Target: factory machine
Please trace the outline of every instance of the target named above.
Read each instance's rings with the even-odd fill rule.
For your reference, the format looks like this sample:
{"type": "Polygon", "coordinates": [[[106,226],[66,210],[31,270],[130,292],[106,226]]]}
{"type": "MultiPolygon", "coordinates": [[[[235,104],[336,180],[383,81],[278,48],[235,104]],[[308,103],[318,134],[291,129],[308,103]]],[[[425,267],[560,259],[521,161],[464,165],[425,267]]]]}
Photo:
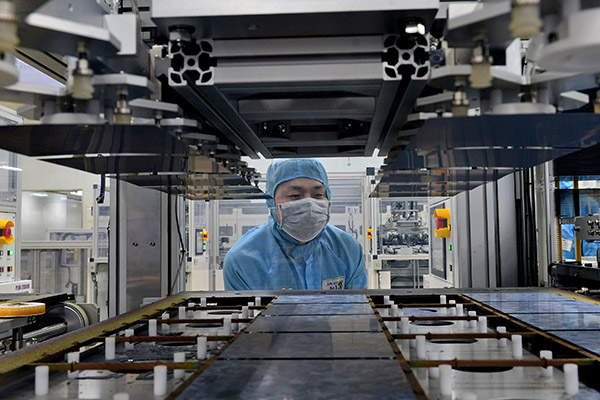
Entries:
{"type": "MultiPolygon", "coordinates": [[[[598,231],[595,188],[580,183],[597,180],[600,127],[600,0],[489,0],[308,1],[88,0],[0,0],[0,117],[11,122],[0,127],[0,149],[97,175],[95,259],[89,261],[89,292],[101,277],[107,289],[93,298],[104,303],[106,321],[94,324],[97,308],[86,309],[69,294],[1,294],[0,397],[101,398],[195,398],[598,398],[598,305],[577,295],[551,290],[472,289],[557,285],[591,294],[598,263],[588,260],[598,231]],[[366,173],[370,199],[347,205],[341,215],[362,215],[362,221],[338,220],[363,243],[371,286],[392,288],[395,282],[411,288],[343,293],[217,293],[220,254],[250,223],[241,218],[242,231],[220,232],[219,221],[197,202],[265,200],[254,160],[296,157],[367,157],[384,156],[383,164],[366,173]],[[429,275],[409,282],[403,272],[409,259],[417,272],[428,262],[429,275]],[[25,64],[43,73],[52,83],[30,82],[22,72],[25,64]],[[194,285],[209,292],[183,292],[194,285]],[[386,204],[379,219],[377,204],[386,204]]],[[[19,206],[1,201],[0,285],[19,285],[18,261],[9,242],[14,222],[18,236],[19,206]]],[[[18,172],[18,165],[0,163],[1,175],[18,172]]]]}
{"type": "Polygon", "coordinates": [[[71,399],[78,398],[109,399],[142,399],[152,395],[162,399],[305,399],[328,398],[388,399],[598,399],[600,305],[585,297],[554,289],[426,290],[417,292],[406,290],[354,290],[341,293],[328,291],[185,292],[160,300],[122,315],[3,356],[0,365],[0,395],[6,399],[29,398],[71,399]]]}

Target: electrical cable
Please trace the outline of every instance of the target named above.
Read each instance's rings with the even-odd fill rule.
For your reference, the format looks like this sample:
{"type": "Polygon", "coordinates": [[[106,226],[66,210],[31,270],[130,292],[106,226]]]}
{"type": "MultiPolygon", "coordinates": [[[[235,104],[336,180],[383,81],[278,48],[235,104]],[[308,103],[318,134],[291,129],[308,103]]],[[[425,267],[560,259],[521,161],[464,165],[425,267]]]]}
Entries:
{"type": "Polygon", "coordinates": [[[175,286],[177,282],[178,277],[185,262],[185,255],[187,251],[184,243],[178,216],[178,195],[175,198],[175,218],[178,236],[180,244],[180,256],[179,265],[176,273],[171,287],[168,294],[171,295],[175,286]]]}

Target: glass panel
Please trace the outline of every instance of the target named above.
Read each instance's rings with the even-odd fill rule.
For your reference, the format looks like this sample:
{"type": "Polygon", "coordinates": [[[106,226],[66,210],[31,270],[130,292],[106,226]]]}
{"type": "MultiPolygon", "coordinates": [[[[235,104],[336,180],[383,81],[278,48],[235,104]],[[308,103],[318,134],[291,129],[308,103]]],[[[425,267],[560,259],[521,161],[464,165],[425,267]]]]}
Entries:
{"type": "Polygon", "coordinates": [[[239,239],[244,234],[254,227],[262,225],[267,222],[269,214],[268,208],[265,200],[223,200],[219,202],[219,263],[221,266],[227,252],[239,239]]]}
{"type": "Polygon", "coordinates": [[[382,265],[384,270],[388,270],[391,271],[391,285],[392,289],[399,288],[423,288],[423,283],[422,276],[429,272],[429,264],[428,260],[418,260],[415,259],[411,260],[384,260],[382,265]]]}
{"type": "Polygon", "coordinates": [[[14,153],[2,150],[0,150],[0,202],[16,203],[17,198],[16,194],[17,190],[17,174],[21,171],[18,167],[18,156],[14,153]]]}
{"type": "Polygon", "coordinates": [[[21,279],[31,279],[36,293],[44,294],[59,293],[74,294],[77,302],[85,302],[87,284],[86,280],[87,264],[90,254],[89,249],[72,248],[68,249],[28,249],[24,248],[21,252],[21,279]]]}
{"type": "MultiPolygon", "coordinates": [[[[23,240],[49,240],[49,231],[76,231],[81,230],[82,224],[82,208],[81,197],[77,196],[72,197],[64,194],[49,192],[22,192],[22,209],[27,211],[22,214],[22,225],[21,227],[23,240]]],[[[65,240],[57,237],[54,240],[65,240]]]]}
{"type": "Polygon", "coordinates": [[[424,211],[428,208],[426,199],[418,200],[408,200],[396,199],[394,200],[381,200],[379,209],[380,211],[380,224],[378,232],[379,243],[378,244],[378,254],[401,254],[405,255],[416,254],[427,254],[429,251],[429,234],[428,230],[429,222],[428,214],[424,211]]]}

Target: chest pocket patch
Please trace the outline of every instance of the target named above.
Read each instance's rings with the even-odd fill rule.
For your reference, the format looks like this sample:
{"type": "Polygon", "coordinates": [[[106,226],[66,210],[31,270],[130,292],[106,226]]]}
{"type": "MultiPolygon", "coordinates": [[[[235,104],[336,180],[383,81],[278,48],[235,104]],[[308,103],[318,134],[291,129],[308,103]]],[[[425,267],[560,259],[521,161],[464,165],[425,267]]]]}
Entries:
{"type": "Polygon", "coordinates": [[[345,285],[345,277],[343,276],[339,276],[341,277],[338,277],[322,281],[322,290],[339,290],[344,289],[345,285]]]}

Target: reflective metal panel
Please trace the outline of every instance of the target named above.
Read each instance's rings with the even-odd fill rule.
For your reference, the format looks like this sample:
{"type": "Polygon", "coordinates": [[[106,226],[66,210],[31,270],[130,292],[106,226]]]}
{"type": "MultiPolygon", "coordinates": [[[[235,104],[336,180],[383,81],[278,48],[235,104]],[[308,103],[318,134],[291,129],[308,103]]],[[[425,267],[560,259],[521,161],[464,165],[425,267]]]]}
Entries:
{"type": "Polygon", "coordinates": [[[280,305],[281,304],[324,304],[341,303],[345,304],[352,303],[369,303],[365,295],[351,295],[335,294],[333,295],[308,295],[300,296],[292,295],[280,296],[275,300],[274,304],[280,305]]]}
{"type": "Polygon", "coordinates": [[[430,0],[405,0],[398,4],[394,2],[364,2],[355,0],[342,2],[316,2],[282,3],[274,1],[267,2],[238,0],[225,3],[214,2],[200,3],[194,0],[181,0],[175,8],[169,0],[155,0],[152,5],[152,19],[163,32],[168,34],[169,27],[175,25],[186,25],[195,27],[199,37],[216,39],[241,38],[333,36],[380,34],[396,31],[408,18],[421,20],[426,26],[430,26],[437,11],[438,2],[430,0]],[[247,28],[253,26],[261,27],[254,29],[247,28]]]}
{"type": "Polygon", "coordinates": [[[305,358],[332,359],[342,358],[381,359],[391,359],[395,358],[393,351],[385,335],[381,333],[367,333],[363,332],[351,333],[316,333],[307,332],[303,333],[254,333],[242,335],[225,350],[221,356],[222,359],[246,359],[250,358],[267,359],[305,358]]]}
{"type": "Polygon", "coordinates": [[[267,309],[261,314],[266,315],[342,315],[365,314],[372,315],[373,311],[369,304],[366,303],[362,304],[333,304],[274,304],[267,309]]]}
{"type": "Polygon", "coordinates": [[[379,332],[382,330],[379,322],[375,316],[359,315],[346,316],[335,315],[331,316],[280,316],[276,317],[266,316],[257,320],[250,325],[247,330],[251,333],[260,332],[348,332],[379,332]]]}
{"type": "Polygon", "coordinates": [[[58,155],[87,154],[96,154],[100,153],[113,155],[124,154],[153,154],[186,156],[187,148],[173,136],[167,135],[163,129],[153,126],[117,125],[23,125],[21,126],[6,126],[0,127],[0,147],[7,150],[34,157],[58,155]]]}
{"type": "Polygon", "coordinates": [[[375,399],[379,400],[392,399],[416,399],[398,363],[394,360],[245,360],[232,361],[217,360],[176,399],[240,399],[255,400],[308,399],[375,399]]]}

